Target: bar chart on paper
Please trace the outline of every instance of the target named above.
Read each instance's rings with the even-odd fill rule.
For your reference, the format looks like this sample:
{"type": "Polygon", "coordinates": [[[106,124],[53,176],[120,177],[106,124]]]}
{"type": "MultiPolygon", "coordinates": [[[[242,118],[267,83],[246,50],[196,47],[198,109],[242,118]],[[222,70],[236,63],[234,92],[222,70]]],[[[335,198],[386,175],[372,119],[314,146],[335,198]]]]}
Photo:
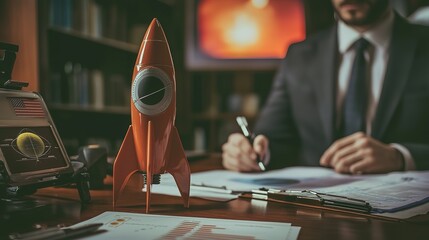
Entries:
{"type": "Polygon", "coordinates": [[[104,232],[91,236],[87,239],[166,239],[236,239],[240,240],[267,239],[297,239],[299,233],[300,227],[291,226],[291,224],[287,223],[233,220],[208,218],[186,217],[140,214],[117,212],[105,212],[93,218],[75,225],[76,226],[93,223],[104,223],[101,228],[104,232]]]}

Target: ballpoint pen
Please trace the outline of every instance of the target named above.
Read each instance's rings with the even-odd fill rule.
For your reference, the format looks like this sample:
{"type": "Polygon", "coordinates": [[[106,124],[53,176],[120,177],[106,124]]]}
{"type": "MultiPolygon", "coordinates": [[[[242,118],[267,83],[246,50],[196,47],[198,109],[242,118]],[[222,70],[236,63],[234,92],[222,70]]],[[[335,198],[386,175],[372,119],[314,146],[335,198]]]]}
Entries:
{"type": "MultiPolygon", "coordinates": [[[[248,128],[248,124],[246,118],[243,116],[240,116],[236,117],[236,120],[241,129],[243,134],[249,141],[252,146],[255,136],[248,128]]],[[[261,160],[259,155],[257,153],[257,158],[256,160],[259,167],[263,172],[264,170],[265,172],[266,168],[264,164],[261,160]]]]}
{"type": "Polygon", "coordinates": [[[14,240],[50,240],[69,239],[91,233],[95,232],[98,229],[104,224],[101,223],[93,223],[95,224],[90,224],[72,228],[66,228],[54,227],[30,232],[21,234],[15,234],[9,235],[9,239],[14,240]]]}

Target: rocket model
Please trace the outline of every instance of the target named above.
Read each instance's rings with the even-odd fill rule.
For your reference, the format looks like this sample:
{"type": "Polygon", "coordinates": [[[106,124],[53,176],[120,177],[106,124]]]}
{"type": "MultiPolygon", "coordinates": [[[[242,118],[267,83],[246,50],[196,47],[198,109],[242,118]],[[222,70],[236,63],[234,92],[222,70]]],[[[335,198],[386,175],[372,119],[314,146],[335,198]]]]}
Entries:
{"type": "Polygon", "coordinates": [[[115,207],[117,200],[131,176],[137,172],[145,174],[146,194],[146,213],[149,212],[151,188],[152,183],[159,183],[160,174],[168,172],[173,176],[183,199],[185,207],[189,207],[190,177],[190,170],[178,132],[174,125],[176,112],[176,89],[175,72],[168,42],[159,21],[155,17],[146,32],[138,53],[134,69],[131,90],[131,124],[113,165],[113,206],[115,207]]]}

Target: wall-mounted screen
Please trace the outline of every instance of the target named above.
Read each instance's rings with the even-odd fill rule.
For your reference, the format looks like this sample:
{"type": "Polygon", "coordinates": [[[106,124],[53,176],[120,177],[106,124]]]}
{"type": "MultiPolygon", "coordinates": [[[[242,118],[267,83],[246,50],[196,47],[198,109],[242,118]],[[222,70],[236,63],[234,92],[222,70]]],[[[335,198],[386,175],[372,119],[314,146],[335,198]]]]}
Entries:
{"type": "Polygon", "coordinates": [[[205,70],[248,69],[256,70],[275,69],[280,59],[284,57],[290,44],[304,40],[306,36],[306,21],[304,4],[302,0],[193,0],[187,2],[187,21],[186,28],[187,32],[186,51],[186,62],[189,69],[205,70]]]}

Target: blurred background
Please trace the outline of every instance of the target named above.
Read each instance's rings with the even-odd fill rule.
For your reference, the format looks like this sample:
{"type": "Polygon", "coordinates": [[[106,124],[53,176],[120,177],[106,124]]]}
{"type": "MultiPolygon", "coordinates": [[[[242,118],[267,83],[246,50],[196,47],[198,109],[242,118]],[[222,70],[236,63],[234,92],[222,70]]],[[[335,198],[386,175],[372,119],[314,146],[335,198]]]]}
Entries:
{"type": "MultiPolygon", "coordinates": [[[[177,93],[177,114],[176,121],[185,149],[206,152],[219,152],[229,133],[239,131],[234,119],[238,115],[245,115],[252,126],[268,95],[280,59],[285,55],[290,44],[303,40],[315,32],[331,25],[334,21],[330,0],[37,0],[0,0],[0,41],[20,45],[12,77],[15,80],[30,82],[30,86],[24,90],[41,92],[48,106],[69,154],[75,154],[80,146],[96,143],[106,147],[112,157],[116,154],[130,122],[130,90],[132,73],[138,50],[146,29],[153,18],[157,18],[162,25],[169,43],[176,71],[177,93]]],[[[423,24],[428,23],[428,0],[390,0],[400,15],[423,24]]]]}

